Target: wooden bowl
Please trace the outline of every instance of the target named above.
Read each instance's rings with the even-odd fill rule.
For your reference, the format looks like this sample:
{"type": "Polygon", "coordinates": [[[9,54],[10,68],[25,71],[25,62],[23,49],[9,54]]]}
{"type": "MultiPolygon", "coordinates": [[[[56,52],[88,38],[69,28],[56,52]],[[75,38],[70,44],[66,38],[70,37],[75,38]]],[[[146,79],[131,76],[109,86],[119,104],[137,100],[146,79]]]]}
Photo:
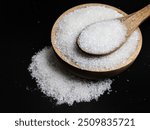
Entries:
{"type": "Polygon", "coordinates": [[[134,62],[138,55],[141,49],[142,45],[142,35],[140,30],[138,27],[139,38],[137,47],[135,51],[126,62],[119,65],[114,69],[110,70],[102,70],[98,69],[92,70],[86,70],[81,68],[77,65],[70,61],[66,60],[65,59],[65,58],[61,52],[58,48],[57,46],[56,35],[56,30],[58,26],[59,21],[66,15],[71,12],[78,9],[83,8],[90,6],[104,6],[108,8],[110,8],[117,11],[125,16],[127,15],[126,13],[119,9],[108,5],[96,3],[92,3],[88,4],[85,4],[76,6],[70,9],[65,12],[58,18],[53,26],[51,34],[51,38],[52,46],[57,57],[64,67],[65,68],[69,70],[71,72],[79,76],[90,79],[96,79],[110,77],[118,74],[124,71],[125,70],[134,62]]]}

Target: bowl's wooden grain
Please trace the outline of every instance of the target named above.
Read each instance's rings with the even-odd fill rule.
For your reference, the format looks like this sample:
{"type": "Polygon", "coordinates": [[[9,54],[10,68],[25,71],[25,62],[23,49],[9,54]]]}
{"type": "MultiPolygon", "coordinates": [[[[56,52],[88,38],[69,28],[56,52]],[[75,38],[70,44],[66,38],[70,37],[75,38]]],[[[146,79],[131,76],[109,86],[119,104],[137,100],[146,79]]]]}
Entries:
{"type": "Polygon", "coordinates": [[[101,78],[113,76],[118,74],[124,71],[125,70],[134,62],[138,55],[141,49],[142,45],[142,35],[140,30],[138,27],[139,36],[138,45],[135,51],[126,62],[121,64],[114,69],[110,70],[106,70],[96,69],[88,70],[80,68],[80,67],[71,61],[67,60],[66,59],[61,52],[57,47],[56,34],[56,30],[58,26],[59,21],[67,14],[75,10],[80,8],[84,8],[88,6],[104,6],[108,8],[111,8],[117,11],[125,16],[127,16],[127,14],[121,10],[111,6],[103,4],[96,3],[92,4],[93,3],[89,4],[85,4],[77,6],[74,7],[70,9],[65,12],[58,18],[53,26],[51,33],[51,38],[52,46],[58,58],[64,67],[64,68],[69,69],[70,72],[74,73],[79,76],[92,79],[96,79],[101,78]]]}

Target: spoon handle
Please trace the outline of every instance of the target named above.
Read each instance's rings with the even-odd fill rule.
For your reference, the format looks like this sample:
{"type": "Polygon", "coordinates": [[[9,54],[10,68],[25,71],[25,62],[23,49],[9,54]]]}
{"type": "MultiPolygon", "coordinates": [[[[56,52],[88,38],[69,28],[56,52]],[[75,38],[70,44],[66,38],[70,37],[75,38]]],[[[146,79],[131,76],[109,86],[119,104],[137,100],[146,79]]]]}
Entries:
{"type": "Polygon", "coordinates": [[[150,16],[150,4],[140,10],[134,13],[130,14],[127,18],[123,20],[123,22],[126,26],[128,29],[127,35],[129,36],[144,20],[150,16]]]}

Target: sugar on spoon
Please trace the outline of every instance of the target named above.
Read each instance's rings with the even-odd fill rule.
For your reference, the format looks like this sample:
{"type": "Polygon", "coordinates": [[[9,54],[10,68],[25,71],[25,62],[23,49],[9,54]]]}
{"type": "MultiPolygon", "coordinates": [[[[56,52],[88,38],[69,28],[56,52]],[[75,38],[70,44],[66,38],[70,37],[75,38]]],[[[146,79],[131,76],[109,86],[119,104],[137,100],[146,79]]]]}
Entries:
{"type": "Polygon", "coordinates": [[[109,54],[115,51],[123,45],[123,43],[125,43],[128,38],[132,33],[144,20],[150,16],[150,4],[140,10],[127,16],[110,20],[106,20],[97,22],[89,25],[83,29],[79,35],[78,40],[77,38],[77,43],[80,49],[85,52],[92,55],[104,55],[109,54]]]}

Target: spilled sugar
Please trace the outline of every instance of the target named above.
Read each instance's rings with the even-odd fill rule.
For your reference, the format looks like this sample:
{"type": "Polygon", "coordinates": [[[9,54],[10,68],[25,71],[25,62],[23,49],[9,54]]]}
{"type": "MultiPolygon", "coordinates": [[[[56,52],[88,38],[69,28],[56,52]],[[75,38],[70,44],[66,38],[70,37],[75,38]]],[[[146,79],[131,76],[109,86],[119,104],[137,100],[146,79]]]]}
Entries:
{"type": "Polygon", "coordinates": [[[30,71],[33,78],[35,78],[38,85],[42,92],[48,96],[48,97],[52,97],[57,100],[57,103],[60,104],[66,103],[70,105],[71,105],[75,102],[88,102],[92,100],[92,99],[96,99],[97,100],[106,90],[110,90],[111,86],[112,80],[108,79],[96,81],[92,81],[84,79],[81,79],[71,74],[64,70],[55,56],[53,51],[52,48],[44,48],[43,50],[38,52],[37,54],[32,57],[32,62],[29,67],[29,71],[30,71]]]}
{"type": "Polygon", "coordinates": [[[117,48],[120,47],[125,40],[126,38],[127,29],[126,28],[122,23],[120,20],[115,19],[113,20],[109,20],[98,22],[88,26],[81,32],[77,41],[80,48],[84,51],[91,54],[107,54],[113,51],[117,48]]]}
{"type": "MultiPolygon", "coordinates": [[[[85,8],[74,10],[76,11],[71,12],[63,17],[59,22],[57,27],[56,28],[56,47],[61,51],[61,55],[65,56],[65,61],[69,63],[69,62],[73,62],[77,64],[81,69],[88,70],[92,70],[96,71],[97,69],[102,70],[108,70],[115,69],[119,64],[126,63],[129,57],[133,54],[137,47],[139,38],[139,34],[137,30],[128,38],[127,42],[116,51],[110,55],[93,57],[94,56],[85,55],[84,52],[79,52],[79,49],[76,43],[76,40],[82,30],[83,29],[89,25],[100,21],[113,19],[116,18],[122,17],[123,15],[116,11],[112,9],[108,8],[104,6],[90,6],[85,8]]],[[[113,34],[113,29],[112,32],[113,34]]]]}

